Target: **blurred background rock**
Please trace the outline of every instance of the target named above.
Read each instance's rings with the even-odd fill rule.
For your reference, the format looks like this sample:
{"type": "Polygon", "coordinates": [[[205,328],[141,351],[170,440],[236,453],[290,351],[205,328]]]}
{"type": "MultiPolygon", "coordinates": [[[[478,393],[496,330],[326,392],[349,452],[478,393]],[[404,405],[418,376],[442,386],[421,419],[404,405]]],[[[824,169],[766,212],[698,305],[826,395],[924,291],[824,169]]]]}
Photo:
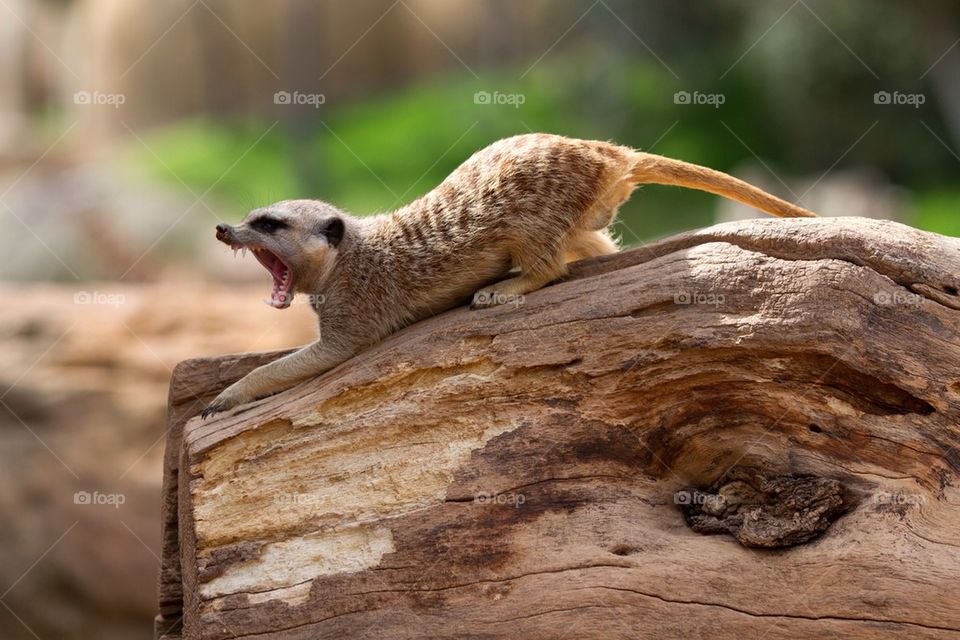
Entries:
{"type": "MultiPolygon", "coordinates": [[[[0,638],[149,638],[153,616],[166,387],[172,365],[185,357],[297,345],[313,337],[313,317],[304,304],[281,314],[262,305],[270,280],[252,259],[236,260],[212,238],[216,222],[239,220],[248,209],[280,199],[317,196],[360,214],[388,210],[429,190],[473,151],[500,137],[533,130],[605,139],[727,170],[824,214],[884,216],[943,233],[960,235],[960,4],[946,0],[771,1],[725,0],[679,3],[668,0],[327,0],[1,0],[0,5],[0,218],[0,509],[0,638]]],[[[627,244],[754,213],[705,194],[654,186],[641,189],[624,208],[617,230],[627,244]]]]}

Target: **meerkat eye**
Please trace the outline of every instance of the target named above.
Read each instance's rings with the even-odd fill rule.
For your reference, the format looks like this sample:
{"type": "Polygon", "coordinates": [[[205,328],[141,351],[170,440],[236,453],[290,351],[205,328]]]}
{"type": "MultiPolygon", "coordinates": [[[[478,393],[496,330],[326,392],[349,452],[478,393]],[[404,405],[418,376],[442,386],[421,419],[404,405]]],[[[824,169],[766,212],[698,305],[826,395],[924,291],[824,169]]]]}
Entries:
{"type": "Polygon", "coordinates": [[[288,227],[286,223],[275,218],[269,217],[260,217],[250,223],[250,227],[258,231],[265,233],[272,233],[280,229],[288,227]]]}

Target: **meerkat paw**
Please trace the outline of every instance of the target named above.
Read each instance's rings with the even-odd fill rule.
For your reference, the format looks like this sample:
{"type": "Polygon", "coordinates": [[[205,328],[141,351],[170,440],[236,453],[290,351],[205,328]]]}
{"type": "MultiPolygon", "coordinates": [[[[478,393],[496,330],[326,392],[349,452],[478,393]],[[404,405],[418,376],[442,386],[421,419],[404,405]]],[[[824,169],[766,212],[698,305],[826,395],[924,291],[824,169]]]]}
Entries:
{"type": "Polygon", "coordinates": [[[231,407],[221,401],[214,401],[204,408],[200,414],[203,421],[217,413],[225,411],[233,407],[231,407]]]}
{"type": "Polygon", "coordinates": [[[203,421],[217,413],[227,411],[243,403],[239,398],[234,397],[225,390],[203,409],[200,415],[203,421]]]}
{"type": "Polygon", "coordinates": [[[524,296],[522,294],[506,293],[493,288],[485,288],[476,292],[470,305],[471,309],[475,310],[494,307],[500,305],[511,304],[515,306],[522,304],[524,296]]]}
{"type": "Polygon", "coordinates": [[[540,289],[551,281],[553,277],[544,278],[522,274],[515,277],[504,280],[479,290],[475,293],[470,307],[475,310],[502,305],[512,305],[516,308],[525,302],[525,294],[540,289]]]}

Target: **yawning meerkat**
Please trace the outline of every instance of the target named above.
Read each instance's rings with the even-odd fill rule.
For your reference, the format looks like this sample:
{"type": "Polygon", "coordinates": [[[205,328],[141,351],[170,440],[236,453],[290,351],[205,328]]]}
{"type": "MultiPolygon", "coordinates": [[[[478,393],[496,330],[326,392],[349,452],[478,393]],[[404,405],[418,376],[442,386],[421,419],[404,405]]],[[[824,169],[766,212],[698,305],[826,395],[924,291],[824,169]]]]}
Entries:
{"type": "Polygon", "coordinates": [[[474,154],[431,192],[392,213],[360,218],[348,215],[328,203],[311,200],[284,201],[250,212],[241,225],[217,225],[216,238],[235,249],[249,249],[273,276],[274,288],[268,304],[280,309],[290,306],[295,292],[308,294],[319,319],[322,339],[255,370],[223,391],[202,413],[205,417],[278,391],[326,371],[403,327],[471,299],[473,309],[514,301],[564,275],[567,262],[617,252],[617,244],[607,231],[619,207],[639,184],[677,185],[718,194],[780,217],[815,217],[812,213],[722,172],[600,141],[586,141],[545,134],[528,134],[501,140],[474,154]]]}

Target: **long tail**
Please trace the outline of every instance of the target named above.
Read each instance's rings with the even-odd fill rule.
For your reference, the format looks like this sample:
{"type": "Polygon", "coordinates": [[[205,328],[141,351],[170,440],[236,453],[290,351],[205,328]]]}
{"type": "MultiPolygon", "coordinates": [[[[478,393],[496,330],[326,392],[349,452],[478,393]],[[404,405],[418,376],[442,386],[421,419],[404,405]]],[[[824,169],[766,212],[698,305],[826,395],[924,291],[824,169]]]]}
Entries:
{"type": "Polygon", "coordinates": [[[705,167],[658,155],[636,152],[636,161],[631,176],[637,183],[671,185],[686,187],[707,192],[734,200],[774,216],[783,217],[817,217],[815,213],[785,201],[733,176],[705,167]]]}

